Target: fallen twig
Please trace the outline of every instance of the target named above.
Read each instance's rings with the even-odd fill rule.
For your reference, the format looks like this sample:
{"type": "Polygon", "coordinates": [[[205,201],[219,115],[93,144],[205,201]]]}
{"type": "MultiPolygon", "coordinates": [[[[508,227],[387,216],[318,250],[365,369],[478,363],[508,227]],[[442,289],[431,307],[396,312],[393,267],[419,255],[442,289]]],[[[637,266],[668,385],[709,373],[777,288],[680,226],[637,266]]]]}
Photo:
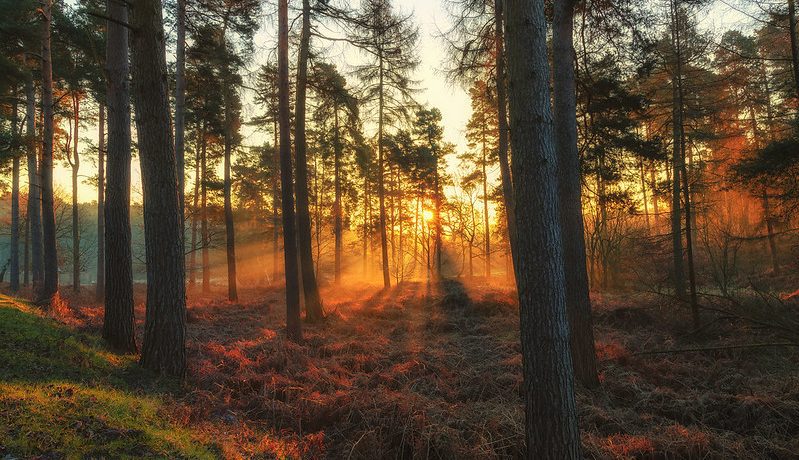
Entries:
{"type": "Polygon", "coordinates": [[[797,347],[799,344],[790,342],[781,342],[777,343],[767,343],[747,344],[723,346],[677,349],[652,350],[633,353],[632,356],[658,354],[679,353],[692,352],[713,351],[734,349],[751,348],[780,347],[797,347]]]}

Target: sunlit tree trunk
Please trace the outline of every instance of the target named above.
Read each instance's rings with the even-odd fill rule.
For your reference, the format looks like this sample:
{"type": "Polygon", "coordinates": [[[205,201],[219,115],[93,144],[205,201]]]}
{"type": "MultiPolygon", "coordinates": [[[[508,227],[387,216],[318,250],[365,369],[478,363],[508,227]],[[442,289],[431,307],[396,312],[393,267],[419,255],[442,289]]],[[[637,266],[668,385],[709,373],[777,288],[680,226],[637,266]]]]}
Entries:
{"type": "Polygon", "coordinates": [[[202,138],[202,132],[199,128],[197,131],[197,143],[195,149],[195,158],[194,185],[191,218],[191,241],[188,270],[190,275],[189,280],[189,285],[193,287],[196,285],[196,274],[197,270],[196,261],[198,226],[198,210],[200,190],[200,183],[201,179],[200,174],[201,150],[202,138]]]}
{"type": "Polygon", "coordinates": [[[210,292],[210,273],[209,248],[210,242],[207,201],[207,183],[206,178],[207,172],[207,140],[206,136],[207,132],[204,120],[201,133],[201,185],[201,234],[202,256],[202,291],[205,295],[210,292]]]}
{"type": "Polygon", "coordinates": [[[504,47],[505,39],[504,23],[505,23],[503,8],[506,0],[494,0],[494,10],[496,33],[495,41],[496,77],[498,128],[498,153],[500,169],[500,175],[507,220],[508,234],[512,255],[515,247],[514,243],[516,234],[515,214],[514,210],[515,206],[508,137],[509,132],[507,110],[508,103],[506,74],[505,70],[506,56],[504,47]]]}
{"type": "Polygon", "coordinates": [[[129,65],[129,29],[123,25],[128,21],[128,9],[126,5],[115,0],[107,0],[107,15],[110,19],[106,23],[107,36],[106,47],[106,73],[107,77],[106,98],[108,117],[107,175],[104,218],[106,239],[105,290],[103,337],[114,348],[124,352],[136,352],[132,267],[131,231],[130,224],[131,140],[129,65]]]}
{"type": "Polygon", "coordinates": [[[377,177],[378,187],[379,213],[379,221],[381,245],[381,260],[384,288],[389,288],[391,284],[389,268],[388,253],[388,247],[386,223],[385,195],[384,178],[385,173],[383,136],[384,126],[384,108],[385,104],[384,97],[384,69],[382,48],[378,50],[379,72],[378,131],[378,173],[377,177]]]}
{"type": "Polygon", "coordinates": [[[335,254],[334,267],[334,279],[337,286],[341,281],[341,270],[343,243],[343,230],[341,186],[341,164],[342,148],[340,138],[339,109],[338,103],[334,107],[334,186],[335,190],[334,213],[335,254]]]}
{"type": "Polygon", "coordinates": [[[98,215],[97,226],[97,271],[95,291],[95,297],[98,302],[104,300],[105,280],[105,218],[104,214],[105,200],[105,104],[99,101],[98,132],[98,196],[97,211],[98,215]]]}
{"type": "Polygon", "coordinates": [[[142,175],[147,273],[147,303],[142,351],[140,364],[149,370],[171,376],[184,377],[186,370],[186,351],[185,346],[186,324],[184,247],[177,167],[171,130],[166,61],[161,0],[138,0],[131,11],[132,38],[131,42],[132,92],[136,108],[137,135],[142,175]]]}
{"type": "Polygon", "coordinates": [[[307,76],[310,41],[310,0],[303,0],[302,19],[302,31],[300,41],[297,75],[295,122],[296,189],[297,207],[298,238],[302,281],[306,313],[306,320],[311,322],[321,320],[324,316],[322,304],[315,274],[311,242],[311,223],[308,198],[307,145],[305,124],[306,108],[307,76]]]}
{"type": "Polygon", "coordinates": [[[516,180],[513,185],[516,199],[525,205],[515,207],[517,228],[515,258],[516,277],[520,304],[521,336],[524,381],[522,392],[525,402],[527,458],[544,459],[580,459],[580,440],[574,396],[566,301],[563,254],[560,227],[557,173],[552,114],[550,110],[549,71],[547,56],[547,27],[543,1],[506,0],[506,9],[511,141],[514,153],[513,176],[525,180],[516,180]]]}
{"type": "Polygon", "coordinates": [[[230,112],[230,106],[232,99],[230,84],[225,84],[225,123],[224,146],[224,206],[226,237],[227,277],[228,291],[228,301],[238,301],[237,286],[236,256],[235,249],[235,230],[232,203],[231,157],[232,153],[232,125],[233,121],[230,112]]]}
{"type": "MultiPolygon", "coordinates": [[[[17,293],[20,287],[19,238],[20,216],[19,197],[20,175],[20,158],[17,152],[13,152],[12,165],[11,215],[10,256],[10,289],[12,293],[17,293]]],[[[15,101],[12,108],[12,131],[16,134],[18,127],[18,103],[15,101]]],[[[13,95],[16,99],[17,91],[15,86],[13,95]]]]}
{"type": "Polygon", "coordinates": [[[295,219],[290,130],[289,83],[288,52],[288,0],[278,0],[278,80],[279,102],[280,162],[282,198],[282,221],[284,240],[284,256],[286,287],[287,326],[286,331],[288,338],[295,341],[302,341],[302,334],[300,316],[298,265],[295,219]]]}
{"type": "Polygon", "coordinates": [[[78,147],[79,141],[80,107],[80,94],[75,91],[72,92],[73,104],[74,130],[73,139],[73,147],[72,158],[70,162],[72,171],[72,240],[73,288],[76,293],[80,290],[80,274],[81,270],[80,263],[80,231],[78,201],[78,177],[80,165],[80,160],[78,147]]]}
{"type": "Polygon", "coordinates": [[[280,190],[279,186],[280,174],[279,168],[280,162],[278,132],[278,123],[277,118],[275,116],[273,130],[274,137],[273,148],[273,164],[274,172],[272,176],[272,218],[273,230],[272,234],[273,260],[273,277],[276,278],[279,271],[279,256],[278,251],[280,224],[278,208],[280,204],[280,190]]]}
{"type": "Polygon", "coordinates": [[[485,137],[485,131],[483,131],[482,154],[481,168],[483,195],[483,207],[485,250],[485,275],[488,280],[491,276],[491,237],[490,232],[489,209],[488,183],[487,170],[488,159],[487,156],[487,149],[485,137]]]}

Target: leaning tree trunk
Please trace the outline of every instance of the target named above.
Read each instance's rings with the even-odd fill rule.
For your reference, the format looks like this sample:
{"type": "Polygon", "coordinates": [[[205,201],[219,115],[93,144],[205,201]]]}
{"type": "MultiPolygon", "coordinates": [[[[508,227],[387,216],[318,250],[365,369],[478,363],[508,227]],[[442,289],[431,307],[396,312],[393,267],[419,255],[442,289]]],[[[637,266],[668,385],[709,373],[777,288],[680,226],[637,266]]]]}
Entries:
{"type": "Polygon", "coordinates": [[[310,0],[303,0],[302,27],[297,74],[295,124],[296,187],[297,209],[298,237],[303,289],[307,321],[312,322],[321,320],[324,315],[321,299],[314,270],[314,265],[311,245],[312,241],[308,191],[308,179],[306,151],[307,147],[305,122],[306,110],[307,75],[310,40],[310,0]]]}
{"type": "Polygon", "coordinates": [[[100,101],[98,125],[99,123],[98,144],[98,204],[97,209],[98,215],[97,226],[97,233],[98,237],[97,246],[97,261],[96,300],[101,302],[104,298],[105,280],[105,230],[104,223],[105,219],[104,212],[105,190],[105,105],[100,101]]]}
{"type": "Polygon", "coordinates": [[[32,282],[34,292],[42,286],[43,278],[42,215],[41,189],[36,141],[36,125],[35,91],[32,73],[26,82],[26,135],[28,139],[27,145],[28,193],[27,214],[30,228],[29,235],[30,242],[32,282]]]}
{"type": "Polygon", "coordinates": [[[136,353],[133,287],[130,215],[131,143],[128,28],[124,26],[128,19],[128,10],[126,5],[116,0],[107,0],[107,14],[109,18],[106,24],[107,36],[106,57],[108,129],[106,194],[104,211],[106,258],[109,263],[105,264],[105,311],[103,327],[103,338],[114,348],[123,352],[136,353]]]}
{"type": "Polygon", "coordinates": [[[525,178],[514,182],[515,198],[526,205],[515,207],[517,228],[515,258],[516,277],[519,292],[526,424],[527,458],[580,459],[580,440],[574,396],[566,301],[562,245],[560,232],[557,175],[552,115],[550,110],[549,69],[547,58],[547,27],[543,1],[507,0],[506,9],[511,141],[514,153],[513,176],[525,178]]]}
{"type": "Polygon", "coordinates": [[[577,140],[576,99],[576,85],[574,64],[573,33],[574,0],[561,0],[555,2],[553,26],[553,54],[555,137],[558,166],[558,194],[560,209],[560,223],[562,232],[565,273],[566,305],[571,331],[571,346],[574,371],[577,381],[588,387],[595,387],[599,385],[597,370],[586,260],[581,189],[580,165],[577,140]]]}
{"type": "Polygon", "coordinates": [[[183,377],[186,371],[186,351],[185,346],[186,324],[184,248],[177,168],[171,129],[161,0],[138,0],[131,11],[132,91],[136,109],[136,122],[142,174],[147,275],[147,305],[141,363],[143,367],[162,374],[183,377]]]}
{"type": "Polygon", "coordinates": [[[43,0],[41,9],[42,25],[42,50],[41,54],[43,131],[41,170],[43,241],[44,283],[38,297],[41,304],[49,306],[58,292],[58,261],[56,241],[56,229],[54,207],[53,170],[54,107],[51,38],[52,0],[43,0]]]}
{"type": "Polygon", "coordinates": [[[282,200],[282,221],[284,240],[284,261],[286,285],[287,333],[288,338],[295,341],[302,341],[302,334],[300,316],[298,259],[297,254],[294,202],[290,129],[289,84],[288,53],[288,0],[278,0],[278,44],[279,131],[280,135],[280,161],[282,200]]]}

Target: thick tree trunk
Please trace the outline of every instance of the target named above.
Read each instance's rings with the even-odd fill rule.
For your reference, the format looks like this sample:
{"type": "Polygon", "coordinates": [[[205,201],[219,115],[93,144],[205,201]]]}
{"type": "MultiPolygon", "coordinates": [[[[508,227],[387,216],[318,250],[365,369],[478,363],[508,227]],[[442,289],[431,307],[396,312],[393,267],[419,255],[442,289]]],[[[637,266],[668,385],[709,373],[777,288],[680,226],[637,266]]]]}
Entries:
{"type": "Polygon", "coordinates": [[[588,280],[582,205],[580,165],[577,141],[576,96],[576,85],[574,63],[573,34],[574,0],[556,0],[555,5],[553,27],[553,49],[555,134],[558,168],[558,192],[565,272],[566,308],[571,329],[571,346],[575,377],[585,387],[595,387],[599,385],[597,370],[588,280]]]}
{"type": "MultiPolygon", "coordinates": [[[[790,42],[791,48],[791,54],[792,66],[795,89],[795,96],[799,99],[799,46],[797,34],[797,21],[795,4],[795,0],[788,0],[790,42]]],[[[796,117],[799,118],[799,112],[796,117]]]]}
{"type": "Polygon", "coordinates": [[[110,19],[106,22],[107,36],[106,58],[107,76],[106,98],[108,113],[107,177],[104,215],[105,219],[106,262],[105,267],[105,311],[102,336],[116,349],[130,353],[136,352],[133,288],[130,212],[131,158],[131,139],[128,29],[122,25],[128,21],[128,10],[126,5],[116,0],[107,0],[107,14],[110,19]]]}
{"type": "Polygon", "coordinates": [[[71,162],[72,166],[72,240],[73,290],[78,293],[81,284],[80,275],[81,270],[80,257],[80,229],[78,199],[78,177],[80,166],[80,160],[78,147],[79,141],[80,107],[80,96],[77,92],[73,92],[74,127],[73,146],[72,158],[71,162]]]}
{"type": "MultiPolygon", "coordinates": [[[[17,152],[14,152],[14,156],[12,160],[12,182],[11,205],[11,214],[10,261],[10,289],[12,293],[17,293],[20,287],[19,240],[20,233],[19,228],[20,217],[19,200],[20,172],[20,158],[17,152]]],[[[16,134],[18,127],[18,105],[14,101],[12,111],[12,131],[16,134]]],[[[16,88],[15,88],[13,97],[16,97],[16,88]]]]}
{"type": "Polygon", "coordinates": [[[141,361],[142,366],[156,372],[183,378],[186,371],[185,329],[186,323],[184,248],[177,168],[171,129],[161,0],[140,0],[135,2],[131,12],[132,89],[136,110],[136,122],[142,174],[147,272],[147,305],[141,361]]]}
{"type": "Polygon", "coordinates": [[[296,188],[298,233],[297,231],[302,277],[302,284],[306,314],[306,320],[312,322],[321,320],[324,314],[315,274],[312,250],[311,222],[309,209],[307,159],[307,147],[305,122],[306,112],[307,72],[309,56],[310,36],[310,0],[303,0],[302,25],[297,73],[295,123],[296,188]]]}
{"type": "Polygon", "coordinates": [[[557,174],[552,115],[550,110],[549,69],[547,58],[547,27],[543,1],[507,0],[506,7],[511,141],[514,153],[513,176],[526,178],[514,182],[515,200],[526,205],[515,207],[517,230],[515,257],[516,278],[519,293],[526,425],[527,457],[539,459],[580,459],[580,437],[575,406],[566,301],[562,243],[560,231],[557,174]]]}
{"type": "Polygon", "coordinates": [[[287,327],[287,337],[291,340],[298,342],[302,340],[302,333],[300,315],[298,267],[295,220],[290,129],[288,46],[288,0],[278,0],[278,80],[279,102],[280,162],[282,198],[282,221],[284,240],[284,261],[286,285],[287,327]]]}
{"type": "Polygon", "coordinates": [[[35,90],[32,74],[26,82],[26,135],[28,139],[27,163],[28,175],[28,194],[27,213],[30,231],[30,243],[32,280],[34,291],[40,288],[43,281],[43,256],[42,225],[41,221],[42,209],[40,178],[40,169],[38,163],[38,159],[36,143],[36,125],[35,90]]]}
{"type": "Polygon", "coordinates": [[[104,298],[105,282],[105,218],[104,214],[105,188],[105,106],[103,102],[100,102],[98,122],[99,129],[98,136],[98,197],[97,210],[98,214],[97,227],[97,233],[98,237],[97,246],[97,271],[95,291],[96,300],[101,302],[104,298]]]}
{"type": "Polygon", "coordinates": [[[186,42],[186,0],[177,0],[176,28],[177,33],[176,54],[175,93],[175,117],[174,121],[175,141],[175,151],[178,179],[178,188],[182,221],[181,228],[185,228],[185,110],[186,88],[185,72],[186,62],[185,58],[186,42]]]}
{"type": "Polygon", "coordinates": [[[51,47],[51,34],[52,0],[42,0],[41,14],[42,18],[42,51],[41,55],[43,131],[41,168],[42,212],[44,281],[42,289],[38,296],[40,303],[49,305],[58,292],[58,261],[56,239],[56,229],[54,207],[53,170],[54,105],[53,92],[53,81],[51,47]]]}

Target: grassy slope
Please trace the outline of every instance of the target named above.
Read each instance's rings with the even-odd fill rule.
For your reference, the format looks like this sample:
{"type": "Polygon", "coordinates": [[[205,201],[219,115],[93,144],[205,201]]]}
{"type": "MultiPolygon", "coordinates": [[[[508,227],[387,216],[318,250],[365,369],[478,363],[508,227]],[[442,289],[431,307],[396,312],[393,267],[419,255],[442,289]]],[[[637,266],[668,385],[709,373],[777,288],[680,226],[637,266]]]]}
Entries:
{"type": "Polygon", "coordinates": [[[167,393],[177,389],[175,382],[157,381],[137,367],[132,357],[120,357],[109,352],[98,337],[77,332],[41,315],[38,311],[19,301],[0,294],[0,456],[7,454],[24,456],[41,455],[69,458],[151,456],[163,457],[210,458],[214,455],[187,430],[169,421],[167,393]]]}

